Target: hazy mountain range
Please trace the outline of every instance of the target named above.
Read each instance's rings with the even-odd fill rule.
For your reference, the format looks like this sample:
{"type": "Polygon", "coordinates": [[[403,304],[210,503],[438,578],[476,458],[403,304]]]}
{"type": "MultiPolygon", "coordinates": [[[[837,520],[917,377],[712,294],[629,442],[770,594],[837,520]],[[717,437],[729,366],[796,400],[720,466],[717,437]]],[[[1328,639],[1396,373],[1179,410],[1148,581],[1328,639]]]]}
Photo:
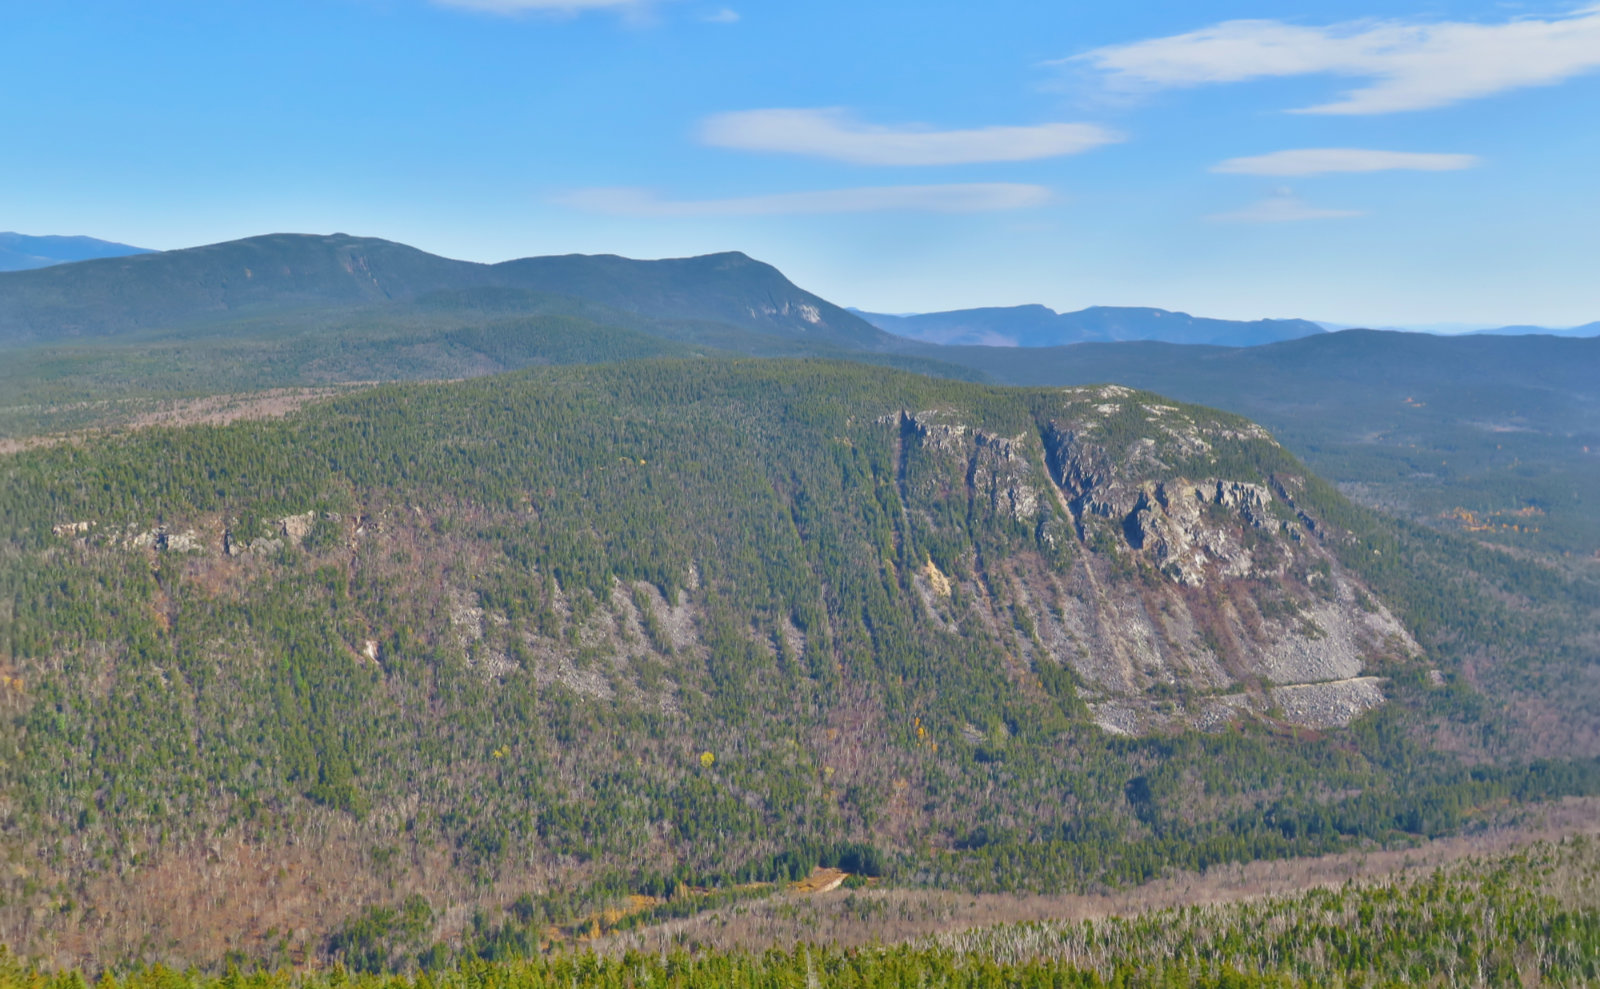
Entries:
{"type": "Polygon", "coordinates": [[[491,265],[448,259],[389,241],[336,234],[326,236],[275,234],[195,248],[87,261],[79,264],[0,274],[0,341],[17,342],[108,336],[143,330],[184,328],[245,318],[401,304],[486,312],[549,310],[552,296],[588,303],[666,320],[706,321],[760,333],[853,347],[876,345],[884,335],[858,317],[792,284],[776,269],[736,252],[681,259],[638,261],[615,256],[563,256],[528,258],[491,265]]]}
{"type": "MultiPolygon", "coordinates": [[[[1034,348],[1086,343],[1141,341],[1247,347],[1362,327],[1292,318],[1244,321],[1208,318],[1156,308],[1097,306],[1062,314],[1040,304],[1003,307],[987,307],[916,314],[887,314],[850,309],[887,333],[928,343],[943,345],[1034,348]]],[[[1585,337],[1600,335],[1600,321],[1581,326],[1559,329],[1522,325],[1468,331],[1473,334],[1585,337]]],[[[1421,327],[1381,327],[1396,332],[1434,333],[1434,329],[1421,327]]]]}
{"type": "Polygon", "coordinates": [[[1318,321],[1318,325],[1330,332],[1359,328],[1447,336],[1504,335],[1541,335],[1567,337],[1585,337],[1600,336],[1600,321],[1569,327],[1562,328],[1525,324],[1498,326],[1468,323],[1446,323],[1370,326],[1355,324],[1318,321]]]}
{"type": "Polygon", "coordinates": [[[31,236],[13,232],[0,232],[0,271],[12,271],[32,269],[86,260],[150,253],[147,249],[83,236],[31,236]]]}
{"type": "Polygon", "coordinates": [[[1232,346],[1250,346],[1307,336],[1325,332],[1317,323],[1299,319],[1271,319],[1240,321],[1203,318],[1154,308],[1099,306],[1061,314],[1041,304],[1006,307],[992,307],[900,316],[857,311],[859,315],[881,329],[900,336],[935,344],[1020,347],[1046,347],[1077,343],[1141,340],[1232,346]]]}
{"type": "Polygon", "coordinates": [[[1600,336],[1600,320],[1582,325],[1561,329],[1524,325],[1514,325],[1479,331],[1478,334],[1501,335],[1548,335],[1572,337],[1591,337],[1600,336]]]}
{"type": "MultiPolygon", "coordinates": [[[[157,268],[104,268],[89,274],[57,272],[38,282],[13,282],[0,287],[0,336],[18,336],[17,317],[39,302],[52,309],[72,297],[81,278],[131,285],[157,273],[163,291],[178,290],[174,306],[136,306],[157,323],[180,324],[250,309],[284,309],[297,302],[356,304],[415,300],[436,291],[480,290],[487,286],[587,297],[614,297],[624,284],[633,310],[664,316],[796,329],[806,337],[854,347],[870,342],[862,322],[894,336],[943,346],[1048,347],[1091,342],[1146,341],[1252,347],[1356,326],[1295,318],[1244,320],[1215,319],[1149,307],[1096,306],[1062,313],[1038,304],[891,315],[835,306],[807,292],[803,298],[784,290],[768,299],[742,298],[732,311],[708,312],[702,299],[684,295],[673,287],[694,266],[728,273],[749,266],[765,270],[757,280],[772,285],[776,270],[735,252],[658,262],[640,262],[616,256],[559,256],[521,259],[490,265],[446,259],[391,242],[336,234],[321,240],[327,259],[350,259],[347,271],[314,276],[315,265],[297,270],[274,252],[305,250],[299,235],[275,235],[163,253],[86,236],[33,236],[0,231],[0,273],[162,253],[177,262],[157,268]],[[201,299],[188,298],[183,286],[209,285],[201,299]]],[[[64,335],[97,335],[140,328],[139,318],[118,318],[92,298],[75,306],[84,319],[60,328],[64,335]]],[[[1470,331],[1475,334],[1600,337],[1600,321],[1568,328],[1515,325],[1470,331]]],[[[1432,332],[1424,327],[1383,327],[1404,332],[1432,332]]]]}

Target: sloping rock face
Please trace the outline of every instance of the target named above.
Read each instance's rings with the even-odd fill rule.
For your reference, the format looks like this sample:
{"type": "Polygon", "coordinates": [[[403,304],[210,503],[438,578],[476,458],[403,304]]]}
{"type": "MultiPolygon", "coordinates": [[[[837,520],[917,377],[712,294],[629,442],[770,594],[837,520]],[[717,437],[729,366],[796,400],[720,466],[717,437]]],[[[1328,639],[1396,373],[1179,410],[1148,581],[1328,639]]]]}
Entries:
{"type": "Polygon", "coordinates": [[[987,515],[988,525],[1034,535],[1034,550],[986,552],[981,537],[968,557],[933,561],[917,579],[931,619],[951,629],[963,625],[962,608],[980,608],[984,624],[1010,641],[1019,665],[1069,668],[1093,719],[1107,730],[1132,735],[1189,728],[1215,729],[1242,717],[1261,716],[1308,728],[1335,728],[1384,703],[1381,680],[1364,674],[1380,661],[1403,662],[1420,656],[1419,646],[1370,589],[1340,565],[1327,540],[1340,538],[1300,503],[1305,481],[1294,463],[1259,426],[1110,386],[1065,390],[1057,403],[1037,410],[1033,428],[998,436],[937,410],[900,413],[901,493],[908,513],[934,544],[964,486],[968,519],[987,515]]]}

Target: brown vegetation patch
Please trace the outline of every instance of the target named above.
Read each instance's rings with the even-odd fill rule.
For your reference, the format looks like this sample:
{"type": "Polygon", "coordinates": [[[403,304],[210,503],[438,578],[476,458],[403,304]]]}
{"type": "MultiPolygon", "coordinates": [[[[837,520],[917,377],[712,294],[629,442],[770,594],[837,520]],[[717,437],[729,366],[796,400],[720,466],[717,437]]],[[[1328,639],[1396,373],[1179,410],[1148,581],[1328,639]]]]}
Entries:
{"type": "Polygon", "coordinates": [[[843,884],[850,874],[836,868],[816,868],[806,878],[790,884],[790,888],[793,892],[801,894],[815,894],[833,891],[843,884]]]}
{"type": "Polygon", "coordinates": [[[371,383],[354,383],[337,387],[297,388],[282,388],[250,393],[214,395],[165,403],[135,415],[127,424],[131,429],[154,426],[222,425],[236,421],[277,418],[291,413],[310,402],[343,394],[355,388],[369,387],[371,383]]]}
{"type": "Polygon", "coordinates": [[[105,415],[96,426],[63,433],[18,437],[0,437],[0,455],[9,455],[35,448],[82,441],[92,436],[116,429],[136,429],[201,425],[223,425],[242,420],[259,420],[283,417],[310,403],[371,386],[372,382],[358,382],[334,386],[278,389],[139,403],[132,409],[117,409],[108,403],[105,415]]]}
{"type": "Polygon", "coordinates": [[[807,941],[845,947],[897,942],[992,925],[1044,921],[1075,921],[1138,914],[1166,908],[1223,904],[1357,882],[1373,882],[1425,873],[1465,858],[1505,853],[1532,843],[1576,835],[1600,835],[1600,798],[1574,798],[1532,809],[1522,817],[1468,836],[1439,839],[1406,849],[1348,852],[1320,857],[1244,863],[1215,868],[1203,874],[1184,872],[1141,886],[1095,893],[1050,895],[972,894],[933,890],[869,888],[834,897],[775,897],[599,939],[594,947],[606,952],[669,950],[676,945],[699,949],[760,951],[807,941]]]}

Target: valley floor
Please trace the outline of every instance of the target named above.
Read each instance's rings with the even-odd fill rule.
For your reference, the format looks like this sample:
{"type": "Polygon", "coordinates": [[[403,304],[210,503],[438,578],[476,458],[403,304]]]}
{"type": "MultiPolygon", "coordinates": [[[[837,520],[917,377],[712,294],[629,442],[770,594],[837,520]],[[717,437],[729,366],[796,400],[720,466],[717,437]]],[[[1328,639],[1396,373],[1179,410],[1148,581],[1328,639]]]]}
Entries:
{"type": "Polygon", "coordinates": [[[1209,907],[1304,894],[1308,890],[1338,888],[1348,883],[1378,885],[1412,880],[1468,860],[1508,856],[1537,843],[1576,838],[1600,839],[1600,798],[1573,798],[1516,810],[1516,819],[1466,835],[1421,842],[1413,848],[1348,852],[1316,857],[1228,864],[1200,873],[1184,871],[1151,883],[1091,894],[1027,895],[962,893],[923,889],[836,888],[831,892],[811,895],[794,891],[638,930],[608,935],[590,944],[598,952],[613,954],[631,951],[655,952],[675,949],[758,952],[808,941],[843,949],[937,938],[997,925],[1094,921],[1133,917],[1176,908],[1209,907]]]}
{"type": "MultiPolygon", "coordinates": [[[[1600,972],[1600,804],[1589,798],[1546,806],[1517,824],[1398,851],[1236,866],[1097,896],[1019,898],[836,888],[838,875],[819,885],[798,883],[776,896],[620,937],[554,948],[541,957],[500,962],[469,960],[411,976],[354,974],[341,966],[213,975],[154,968],[98,974],[101,989],[455,989],[711,989],[722,986],[875,988],[910,985],[956,989],[1105,987],[1492,986],[1593,986],[1600,972]]],[[[85,974],[35,968],[0,949],[0,989],[84,989],[85,974]]]]}

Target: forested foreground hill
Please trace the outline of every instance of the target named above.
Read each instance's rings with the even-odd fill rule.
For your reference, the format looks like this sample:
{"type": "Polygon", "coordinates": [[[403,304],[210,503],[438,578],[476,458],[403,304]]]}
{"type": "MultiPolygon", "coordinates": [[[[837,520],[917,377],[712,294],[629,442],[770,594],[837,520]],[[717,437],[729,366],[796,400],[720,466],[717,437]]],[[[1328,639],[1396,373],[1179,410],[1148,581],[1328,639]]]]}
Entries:
{"type": "MultiPolygon", "coordinates": [[[[628,916],[610,909],[630,893],[682,912],[826,865],[892,882],[972,889],[1054,889],[1140,880],[1170,869],[1444,834],[1510,802],[1600,790],[1594,761],[1528,761],[1541,739],[1525,716],[1575,696],[1583,643],[1559,608],[1521,609],[1509,594],[1537,588],[1545,602],[1592,593],[1539,568],[1386,523],[1343,500],[1249,421],[1119,388],[1005,390],[827,362],[666,360],[528,372],[445,385],[387,385],[308,407],[283,420],[105,435],[0,460],[3,803],[6,853],[0,935],[19,952],[64,961],[303,961],[350,954],[374,939],[441,961],[458,952],[513,954],[628,916]],[[1460,673],[1488,655],[1505,694],[1475,692],[1460,673]]],[[[1579,724],[1560,748],[1592,756],[1579,724]]]]}
{"type": "MultiPolygon", "coordinates": [[[[1452,987],[1588,986],[1600,978],[1600,863],[1595,840],[1588,836],[1437,870],[1429,875],[1332,888],[1232,905],[1168,909],[1088,919],[973,929],[913,943],[850,949],[807,943],[782,945],[762,953],[664,949],[602,954],[570,950],[529,961],[471,960],[403,977],[355,974],[342,966],[325,973],[179,974],[159,967],[100,979],[102,989],[326,989],[343,985],[361,989],[597,989],[823,985],[859,989],[916,985],[960,989],[1014,986],[1026,989],[1164,989],[1168,987],[1232,989],[1406,985],[1452,987]]],[[[0,988],[77,989],[85,984],[80,973],[38,971],[0,954],[0,988]]],[[[882,900],[844,892],[845,908],[871,925],[882,900]]]]}

